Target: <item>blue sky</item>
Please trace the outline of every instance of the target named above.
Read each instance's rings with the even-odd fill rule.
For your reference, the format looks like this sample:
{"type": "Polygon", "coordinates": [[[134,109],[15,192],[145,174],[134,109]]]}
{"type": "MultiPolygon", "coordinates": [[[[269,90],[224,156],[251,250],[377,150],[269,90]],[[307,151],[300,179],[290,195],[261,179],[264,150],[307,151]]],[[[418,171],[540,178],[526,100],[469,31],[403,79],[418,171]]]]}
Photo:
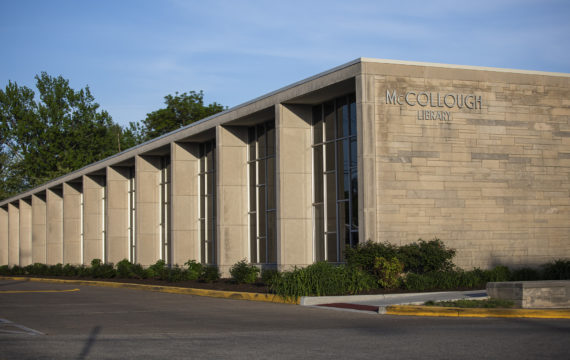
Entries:
{"type": "Polygon", "coordinates": [[[65,1],[0,0],[0,85],[3,89],[9,80],[34,88],[34,76],[44,70],[52,76],[63,75],[76,90],[88,84],[96,100],[121,125],[144,119],[147,113],[162,108],[164,95],[193,90],[204,90],[206,103],[215,102],[231,107],[289,84],[359,57],[367,57],[562,72],[570,73],[570,1],[526,0],[382,1],[308,1],[207,1],[173,0],[159,1],[131,0],[65,1]]]}

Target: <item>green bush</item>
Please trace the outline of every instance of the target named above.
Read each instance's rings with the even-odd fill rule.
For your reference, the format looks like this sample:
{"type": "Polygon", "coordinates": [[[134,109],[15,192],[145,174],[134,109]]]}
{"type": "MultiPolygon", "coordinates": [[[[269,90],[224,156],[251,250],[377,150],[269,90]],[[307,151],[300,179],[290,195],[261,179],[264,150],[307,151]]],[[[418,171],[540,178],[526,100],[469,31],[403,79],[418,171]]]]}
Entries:
{"type": "Polygon", "coordinates": [[[147,278],[154,279],[163,280],[167,280],[168,276],[168,273],[165,262],[164,260],[158,260],[156,263],[150,266],[146,269],[147,278]]]}
{"type": "Polygon", "coordinates": [[[200,275],[199,280],[206,282],[211,282],[219,280],[221,277],[221,275],[217,266],[213,265],[207,265],[203,267],[203,271],[200,275]]]}
{"type": "Polygon", "coordinates": [[[379,287],[390,289],[397,288],[399,284],[400,280],[400,274],[402,273],[404,266],[398,259],[394,257],[388,260],[383,257],[376,257],[374,267],[374,272],[376,276],[379,287]]]}
{"type": "Polygon", "coordinates": [[[113,264],[109,264],[101,263],[103,262],[99,259],[93,259],[91,263],[91,270],[90,268],[91,277],[96,278],[112,278],[116,276],[116,272],[114,268],[113,264]]]}
{"type": "Polygon", "coordinates": [[[25,274],[24,268],[17,265],[14,265],[11,270],[12,275],[18,276],[22,275],[26,275],[25,274]]]}
{"type": "Polygon", "coordinates": [[[187,270],[177,266],[175,266],[171,268],[166,268],[166,276],[165,280],[169,282],[177,282],[187,280],[187,270]]]}
{"type": "MultiPolygon", "coordinates": [[[[63,266],[61,263],[57,263],[59,264],[49,266],[48,273],[48,275],[55,276],[62,276],[63,274],[63,266]]],[[[93,267],[93,262],[92,265],[93,267]]]]}
{"type": "Polygon", "coordinates": [[[186,276],[187,280],[198,280],[203,271],[203,265],[200,263],[198,263],[194,260],[190,260],[185,263],[186,268],[187,266],[186,276]]]}
{"type": "Polygon", "coordinates": [[[49,273],[49,268],[46,264],[38,263],[34,263],[34,264],[28,266],[27,272],[31,275],[48,275],[49,273]]]}
{"type": "Polygon", "coordinates": [[[4,265],[0,266],[0,275],[7,276],[8,276],[12,275],[11,268],[7,265],[4,265]]]}
{"type": "Polygon", "coordinates": [[[331,295],[354,294],[363,292],[377,287],[375,279],[369,274],[359,268],[342,265],[336,266],[327,262],[318,262],[303,268],[296,268],[292,271],[283,272],[278,276],[274,276],[270,281],[270,287],[271,291],[286,298],[297,298],[300,296],[322,296],[331,295]]]}
{"type": "Polygon", "coordinates": [[[404,289],[415,291],[438,290],[442,290],[462,288],[482,288],[486,285],[485,275],[478,270],[468,271],[459,270],[457,271],[444,271],[421,274],[408,273],[405,278],[404,283],[404,289]]]}
{"type": "Polygon", "coordinates": [[[345,253],[346,264],[351,267],[358,267],[370,274],[374,274],[374,265],[376,257],[381,257],[389,259],[394,257],[398,257],[398,246],[387,243],[376,243],[369,241],[367,241],[354,248],[348,247],[346,248],[345,253]]]}
{"type": "Polygon", "coordinates": [[[413,243],[402,246],[398,249],[397,256],[400,261],[404,264],[404,271],[411,272],[420,274],[437,271],[448,271],[453,269],[454,265],[452,260],[456,253],[455,249],[448,249],[441,240],[436,238],[427,242],[419,238],[418,243],[413,243]]]}
{"type": "Polygon", "coordinates": [[[345,255],[347,265],[359,267],[372,275],[374,272],[375,258],[381,257],[388,259],[397,258],[404,266],[404,271],[422,274],[435,271],[447,271],[452,270],[454,266],[452,260],[456,252],[455,250],[446,248],[442,241],[437,238],[427,242],[420,239],[418,243],[413,243],[401,246],[397,246],[389,243],[374,243],[370,241],[360,244],[355,248],[346,248],[345,255]]]}
{"type": "Polygon", "coordinates": [[[570,260],[564,260],[561,259],[542,265],[543,275],[543,279],[548,280],[570,280],[570,260]]]}
{"type": "Polygon", "coordinates": [[[117,277],[127,279],[125,278],[130,278],[134,277],[131,269],[133,264],[128,260],[127,259],[123,259],[116,264],[117,277]]]}
{"type": "Polygon", "coordinates": [[[63,266],[62,271],[62,275],[64,276],[73,277],[78,275],[79,271],[80,270],[76,267],[70,264],[67,264],[63,266]]]}
{"type": "Polygon", "coordinates": [[[270,284],[270,283],[274,277],[279,277],[280,275],[279,271],[275,269],[265,269],[261,271],[261,281],[265,284],[267,285],[270,284]]]}
{"type": "Polygon", "coordinates": [[[485,279],[488,282],[503,282],[508,281],[511,277],[511,273],[508,267],[504,266],[496,266],[494,269],[486,271],[489,273],[485,279]]]}
{"type": "Polygon", "coordinates": [[[510,276],[509,281],[534,281],[539,280],[543,277],[540,271],[534,268],[527,267],[523,267],[512,271],[510,276]]]}
{"type": "Polygon", "coordinates": [[[241,284],[250,284],[255,282],[260,272],[259,268],[253,265],[247,263],[245,259],[243,259],[233,265],[230,269],[230,274],[232,278],[236,283],[241,284]]]}

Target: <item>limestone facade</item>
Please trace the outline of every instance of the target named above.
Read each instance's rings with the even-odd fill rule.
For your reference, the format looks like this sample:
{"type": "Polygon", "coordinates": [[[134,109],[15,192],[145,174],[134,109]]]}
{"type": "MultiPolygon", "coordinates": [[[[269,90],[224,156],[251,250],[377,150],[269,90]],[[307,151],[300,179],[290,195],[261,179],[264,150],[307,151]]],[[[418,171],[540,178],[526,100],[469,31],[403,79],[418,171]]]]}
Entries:
{"type": "Polygon", "coordinates": [[[570,256],[570,75],[551,73],[367,59],[359,59],[276,91],[76,171],[0,203],[0,265],[27,265],[35,262],[89,264],[95,258],[114,264],[125,258],[148,266],[161,259],[172,265],[183,265],[187,260],[216,264],[226,276],[231,265],[242,259],[259,259],[261,266],[283,269],[310,264],[318,260],[341,261],[346,231],[352,241],[373,241],[400,244],[439,237],[447,246],[457,249],[456,263],[463,268],[535,265],[570,256]],[[326,112],[329,107],[335,112],[323,115],[325,139],[317,152],[315,146],[315,109],[326,112]],[[349,152],[342,144],[349,145],[344,121],[355,121],[356,144],[349,152]],[[315,165],[324,158],[323,170],[316,174],[315,165]],[[337,136],[327,144],[329,134],[337,136]],[[342,156],[356,154],[354,159],[342,156]]]}

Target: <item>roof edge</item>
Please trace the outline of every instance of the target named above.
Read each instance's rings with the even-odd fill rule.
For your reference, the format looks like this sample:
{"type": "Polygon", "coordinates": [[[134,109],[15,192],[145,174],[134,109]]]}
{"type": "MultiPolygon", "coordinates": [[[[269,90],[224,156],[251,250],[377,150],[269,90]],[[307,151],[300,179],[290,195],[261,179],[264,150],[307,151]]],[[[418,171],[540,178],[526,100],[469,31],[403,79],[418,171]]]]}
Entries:
{"type": "Polygon", "coordinates": [[[369,58],[363,57],[358,59],[361,62],[388,64],[397,65],[418,66],[437,67],[441,68],[458,69],[466,70],[485,71],[497,72],[512,73],[532,75],[552,76],[561,77],[570,77],[570,73],[549,72],[534,70],[525,70],[504,68],[486,67],[480,66],[462,65],[438,63],[423,62],[399,60],[383,59],[369,58]]]}

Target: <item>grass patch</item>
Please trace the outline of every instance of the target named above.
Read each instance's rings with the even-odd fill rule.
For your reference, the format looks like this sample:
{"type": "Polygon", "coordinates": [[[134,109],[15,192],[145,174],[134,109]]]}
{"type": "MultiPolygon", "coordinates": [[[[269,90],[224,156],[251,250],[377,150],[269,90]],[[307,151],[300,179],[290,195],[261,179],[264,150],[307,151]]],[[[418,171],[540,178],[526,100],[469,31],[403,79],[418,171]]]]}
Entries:
{"type": "Polygon", "coordinates": [[[442,301],[436,302],[431,300],[424,303],[424,305],[429,306],[451,307],[466,308],[512,308],[515,304],[509,300],[496,299],[490,298],[492,299],[480,300],[466,300],[446,301],[442,301]]]}

